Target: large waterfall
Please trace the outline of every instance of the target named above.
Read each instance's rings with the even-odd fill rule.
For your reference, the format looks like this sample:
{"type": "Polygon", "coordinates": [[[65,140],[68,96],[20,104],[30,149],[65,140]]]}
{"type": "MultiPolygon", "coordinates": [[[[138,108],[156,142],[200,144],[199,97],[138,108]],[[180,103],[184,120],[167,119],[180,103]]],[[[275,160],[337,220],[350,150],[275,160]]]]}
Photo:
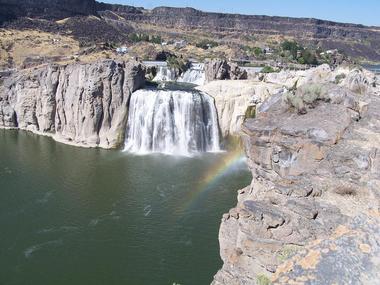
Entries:
{"type": "Polygon", "coordinates": [[[219,141],[219,132],[216,112],[213,100],[209,95],[194,91],[152,90],[139,90],[132,94],[130,102],[125,149],[127,151],[140,154],[144,154],[152,152],[179,155],[189,155],[199,152],[216,152],[220,150],[219,141]]]}

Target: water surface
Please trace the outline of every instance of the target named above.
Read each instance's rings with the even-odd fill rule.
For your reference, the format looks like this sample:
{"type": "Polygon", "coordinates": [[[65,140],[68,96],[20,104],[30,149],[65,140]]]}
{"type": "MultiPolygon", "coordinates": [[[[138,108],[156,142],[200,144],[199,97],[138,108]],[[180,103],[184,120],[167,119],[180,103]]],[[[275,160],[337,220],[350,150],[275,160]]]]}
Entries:
{"type": "Polygon", "coordinates": [[[171,285],[175,282],[184,285],[196,285],[209,284],[221,264],[217,239],[220,220],[223,213],[236,204],[236,190],[248,185],[251,179],[244,163],[235,159],[229,154],[207,154],[191,158],[183,158],[158,155],[150,156],[135,156],[119,151],[77,148],[57,143],[51,139],[23,132],[0,130],[0,284],[36,284],[73,285],[78,284],[171,285]],[[230,161],[236,161],[231,167],[223,167],[223,162],[230,166],[230,161]]]}

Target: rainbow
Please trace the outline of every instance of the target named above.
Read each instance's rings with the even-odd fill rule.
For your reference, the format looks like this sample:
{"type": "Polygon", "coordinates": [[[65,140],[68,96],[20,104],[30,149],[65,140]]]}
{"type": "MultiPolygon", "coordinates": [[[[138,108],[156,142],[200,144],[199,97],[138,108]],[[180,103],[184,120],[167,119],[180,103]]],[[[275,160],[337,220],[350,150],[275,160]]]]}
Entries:
{"type": "Polygon", "coordinates": [[[225,155],[221,156],[219,160],[209,169],[205,173],[199,180],[197,187],[186,196],[185,205],[180,208],[185,210],[189,209],[192,205],[198,198],[202,194],[208,191],[212,185],[218,181],[222,177],[238,162],[244,159],[244,155],[241,150],[236,150],[229,152],[225,155]]]}

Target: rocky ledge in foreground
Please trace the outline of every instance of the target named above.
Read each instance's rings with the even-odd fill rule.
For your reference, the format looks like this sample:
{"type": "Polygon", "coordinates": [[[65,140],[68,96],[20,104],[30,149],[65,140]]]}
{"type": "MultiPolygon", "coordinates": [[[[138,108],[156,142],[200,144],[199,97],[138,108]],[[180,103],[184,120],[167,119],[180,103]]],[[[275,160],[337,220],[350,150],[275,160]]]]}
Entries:
{"type": "Polygon", "coordinates": [[[354,93],[344,87],[331,84],[307,84],[290,93],[275,95],[262,104],[256,118],[246,120],[243,127],[245,145],[250,169],[253,175],[252,185],[238,192],[238,206],[223,216],[219,237],[224,266],[215,277],[213,285],[277,284],[380,284],[380,278],[380,206],[380,99],[379,95],[354,93]]]}
{"type": "Polygon", "coordinates": [[[0,128],[11,128],[25,130],[40,134],[52,136],[55,140],[70,144],[87,147],[115,148],[123,143],[124,139],[127,117],[128,101],[132,92],[143,86],[145,81],[142,66],[137,62],[118,62],[110,60],[106,60],[90,64],[74,64],[65,66],[51,65],[31,70],[24,70],[14,74],[0,82],[0,128]]]}

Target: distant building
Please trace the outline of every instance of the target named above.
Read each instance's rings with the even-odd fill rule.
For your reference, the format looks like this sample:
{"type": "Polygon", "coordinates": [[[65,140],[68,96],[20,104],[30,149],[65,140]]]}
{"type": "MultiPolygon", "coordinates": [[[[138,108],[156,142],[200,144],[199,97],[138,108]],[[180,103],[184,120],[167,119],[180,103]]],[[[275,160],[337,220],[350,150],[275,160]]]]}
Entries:
{"type": "Polygon", "coordinates": [[[126,47],[118,47],[117,49],[116,47],[116,52],[119,54],[124,54],[128,53],[128,48],[126,47]]]}
{"type": "Polygon", "coordinates": [[[186,46],[187,46],[187,41],[185,40],[179,40],[181,41],[176,41],[174,44],[175,47],[178,48],[182,48],[186,46]]]}
{"type": "Polygon", "coordinates": [[[274,50],[273,49],[269,47],[265,47],[263,50],[264,54],[268,55],[272,55],[274,52],[274,50]]]}
{"type": "Polygon", "coordinates": [[[333,50],[328,50],[324,52],[323,52],[319,54],[323,56],[324,55],[333,55],[338,54],[338,50],[336,49],[331,49],[333,50]]]}

